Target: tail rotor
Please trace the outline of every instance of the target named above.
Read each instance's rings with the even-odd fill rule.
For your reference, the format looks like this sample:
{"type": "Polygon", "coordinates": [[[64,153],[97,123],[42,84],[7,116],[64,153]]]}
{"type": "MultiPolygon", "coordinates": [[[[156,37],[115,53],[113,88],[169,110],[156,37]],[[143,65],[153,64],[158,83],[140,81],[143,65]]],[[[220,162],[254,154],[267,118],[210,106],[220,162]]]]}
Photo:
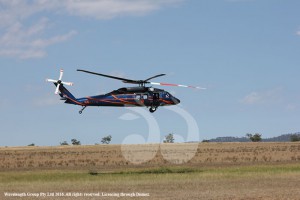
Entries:
{"type": "Polygon", "coordinates": [[[66,82],[62,81],[63,73],[63,69],[60,70],[60,75],[58,80],[50,79],[46,79],[47,82],[51,82],[56,83],[57,86],[56,87],[55,94],[57,95],[59,93],[59,89],[61,85],[66,85],[71,86],[74,84],[71,82],[66,82]]]}

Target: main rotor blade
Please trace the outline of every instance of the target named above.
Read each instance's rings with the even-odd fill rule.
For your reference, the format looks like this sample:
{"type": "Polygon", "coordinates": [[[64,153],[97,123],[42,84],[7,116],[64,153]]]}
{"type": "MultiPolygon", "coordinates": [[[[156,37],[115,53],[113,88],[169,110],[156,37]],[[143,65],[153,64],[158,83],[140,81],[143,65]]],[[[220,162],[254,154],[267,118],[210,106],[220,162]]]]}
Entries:
{"type": "Polygon", "coordinates": [[[167,74],[160,74],[149,78],[143,81],[146,82],[147,82],[152,79],[155,78],[162,76],[165,76],[167,74]]]}
{"type": "Polygon", "coordinates": [[[92,74],[101,76],[114,79],[121,80],[124,82],[129,83],[133,83],[138,84],[139,82],[135,80],[127,79],[114,76],[102,74],[89,71],[85,70],[77,69],[77,71],[79,71],[92,74]]]}
{"type": "Polygon", "coordinates": [[[150,82],[149,81],[150,84],[155,85],[170,86],[184,87],[187,88],[202,89],[207,89],[205,88],[195,86],[191,86],[178,84],[164,83],[150,82]]]}

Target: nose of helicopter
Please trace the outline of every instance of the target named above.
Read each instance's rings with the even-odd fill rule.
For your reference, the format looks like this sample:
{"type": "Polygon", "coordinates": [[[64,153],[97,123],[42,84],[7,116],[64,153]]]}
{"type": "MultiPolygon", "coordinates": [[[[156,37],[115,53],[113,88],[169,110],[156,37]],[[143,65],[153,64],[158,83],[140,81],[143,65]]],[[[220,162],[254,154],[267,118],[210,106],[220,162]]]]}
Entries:
{"type": "Polygon", "coordinates": [[[173,101],[175,105],[180,103],[180,100],[178,98],[174,97],[173,96],[172,101],[173,101]]]}

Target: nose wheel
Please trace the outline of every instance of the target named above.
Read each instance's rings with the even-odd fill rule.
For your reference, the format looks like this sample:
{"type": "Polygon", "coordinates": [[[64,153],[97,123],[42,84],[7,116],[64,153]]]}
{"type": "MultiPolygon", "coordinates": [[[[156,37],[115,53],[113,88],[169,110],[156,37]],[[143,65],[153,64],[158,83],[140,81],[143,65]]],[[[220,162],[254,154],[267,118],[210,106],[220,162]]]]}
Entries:
{"type": "Polygon", "coordinates": [[[157,107],[152,107],[148,110],[152,113],[154,113],[157,109],[157,107]]]}

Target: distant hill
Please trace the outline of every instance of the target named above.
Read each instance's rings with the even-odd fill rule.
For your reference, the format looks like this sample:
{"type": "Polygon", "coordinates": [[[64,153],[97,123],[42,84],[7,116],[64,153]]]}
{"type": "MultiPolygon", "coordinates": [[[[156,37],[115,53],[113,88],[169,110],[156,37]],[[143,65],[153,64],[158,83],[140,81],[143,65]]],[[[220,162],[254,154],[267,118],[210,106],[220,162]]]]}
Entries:
{"type": "MultiPolygon", "coordinates": [[[[300,136],[300,132],[296,132],[298,133],[294,133],[284,134],[276,137],[268,138],[264,138],[263,137],[262,142],[290,142],[291,140],[291,136],[296,134],[299,138],[300,136]]],[[[248,138],[244,137],[233,137],[230,136],[226,137],[216,137],[218,138],[208,140],[208,142],[250,142],[250,140],[248,138]]]]}
{"type": "Polygon", "coordinates": [[[296,133],[284,134],[276,137],[270,138],[262,139],[262,141],[267,142],[287,142],[291,141],[291,136],[293,135],[297,135],[298,137],[300,136],[300,132],[298,132],[296,133]]]}
{"type": "Polygon", "coordinates": [[[249,139],[245,137],[233,137],[230,136],[226,137],[218,137],[214,139],[210,139],[209,142],[250,142],[250,139],[249,139]]]}

